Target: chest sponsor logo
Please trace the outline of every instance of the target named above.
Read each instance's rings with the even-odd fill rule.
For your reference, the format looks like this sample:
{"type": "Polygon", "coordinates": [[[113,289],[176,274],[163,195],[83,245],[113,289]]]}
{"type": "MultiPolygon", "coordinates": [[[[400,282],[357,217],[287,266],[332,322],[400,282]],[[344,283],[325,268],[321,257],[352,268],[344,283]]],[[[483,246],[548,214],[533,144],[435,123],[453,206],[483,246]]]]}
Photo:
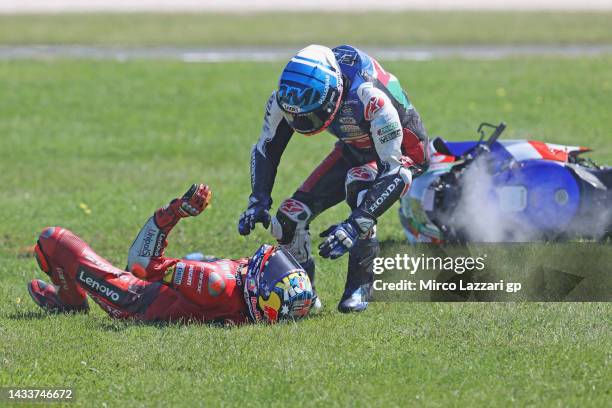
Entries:
{"type": "Polygon", "coordinates": [[[353,113],[353,109],[351,106],[347,106],[345,101],[345,103],[341,109],[341,115],[352,115],[353,113]]]}
{"type": "Polygon", "coordinates": [[[181,262],[180,262],[176,264],[176,268],[173,281],[176,286],[180,285],[182,282],[184,274],[186,264],[181,262]]]}
{"type": "Polygon", "coordinates": [[[197,293],[201,293],[202,289],[202,286],[204,277],[204,273],[202,270],[199,274],[199,277],[197,287],[197,293]]]}
{"type": "Polygon", "coordinates": [[[192,265],[190,265],[188,269],[188,275],[186,284],[187,286],[191,286],[193,282],[194,266],[192,265]]]}
{"type": "Polygon", "coordinates": [[[345,124],[347,125],[341,125],[339,128],[341,132],[348,134],[361,134],[364,132],[363,131],[359,126],[355,125],[351,125],[345,124]]]}
{"type": "Polygon", "coordinates": [[[351,124],[356,125],[357,123],[356,119],[351,116],[340,116],[338,119],[339,123],[344,124],[351,124]]]}

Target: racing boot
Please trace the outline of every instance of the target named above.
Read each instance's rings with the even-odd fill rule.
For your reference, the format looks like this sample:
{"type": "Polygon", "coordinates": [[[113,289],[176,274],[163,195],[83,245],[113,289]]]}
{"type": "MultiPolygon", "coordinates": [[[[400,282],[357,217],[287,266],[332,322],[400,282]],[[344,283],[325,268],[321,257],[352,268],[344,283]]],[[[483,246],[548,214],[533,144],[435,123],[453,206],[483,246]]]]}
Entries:
{"type": "MultiPolygon", "coordinates": [[[[138,318],[145,317],[148,307],[157,297],[163,285],[158,282],[148,282],[138,278],[130,273],[115,267],[97,254],[80,238],[70,231],[58,227],[46,228],[41,234],[37,244],[36,255],[42,270],[49,274],[55,286],[55,291],[60,302],[68,309],[82,309],[87,301],[87,295],[110,315],[116,318],[138,318]]],[[[35,302],[39,304],[44,303],[40,296],[48,295],[45,300],[55,298],[47,287],[42,288],[37,282],[31,284],[35,302]]]]}
{"type": "Polygon", "coordinates": [[[33,279],[28,285],[28,292],[36,304],[46,311],[52,313],[63,313],[80,312],[87,313],[89,308],[86,298],[81,305],[68,305],[63,303],[59,298],[58,291],[55,286],[47,283],[39,279],[33,279]]]}
{"type": "Polygon", "coordinates": [[[367,238],[363,239],[359,239],[349,252],[349,261],[347,279],[343,295],[338,305],[338,309],[341,313],[360,312],[366,310],[368,303],[371,298],[373,275],[373,268],[374,258],[378,256],[380,249],[379,244],[376,238],[367,238]]]}
{"type": "Polygon", "coordinates": [[[41,233],[35,247],[35,256],[41,270],[49,276],[54,286],[38,280],[30,282],[28,289],[34,301],[44,309],[58,312],[71,311],[83,311],[88,309],[86,292],[77,284],[74,278],[78,262],[78,256],[87,246],[82,240],[67,230],[59,227],[48,227],[41,233]]]}

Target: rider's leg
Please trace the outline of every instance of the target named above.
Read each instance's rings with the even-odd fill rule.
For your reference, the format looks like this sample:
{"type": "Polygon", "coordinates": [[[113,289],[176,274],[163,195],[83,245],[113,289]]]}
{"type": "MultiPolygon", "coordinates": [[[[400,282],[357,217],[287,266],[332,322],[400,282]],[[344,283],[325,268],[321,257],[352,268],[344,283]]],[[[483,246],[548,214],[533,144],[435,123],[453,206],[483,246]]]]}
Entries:
{"type": "Polygon", "coordinates": [[[146,282],[137,278],[131,274],[115,267],[98,255],[80,238],[68,230],[55,226],[42,231],[36,247],[36,253],[41,269],[50,276],[52,281],[57,286],[53,292],[43,281],[34,280],[28,287],[36,303],[47,310],[68,311],[86,308],[87,302],[86,293],[113,317],[121,318],[132,317],[140,318],[144,316],[150,304],[157,298],[161,283],[146,282]],[[55,302],[57,307],[52,307],[55,302]]]}
{"type": "Polygon", "coordinates": [[[83,249],[78,241],[71,239],[65,239],[66,229],[51,227],[43,230],[35,246],[35,256],[41,270],[49,276],[53,285],[49,285],[40,280],[34,280],[28,286],[30,294],[35,302],[40,306],[49,311],[84,311],[88,309],[86,293],[65,270],[65,261],[71,257],[73,252],[78,252],[83,249]],[[63,238],[71,248],[67,251],[64,243],[60,244],[63,238]]]}
{"type": "MultiPolygon", "coordinates": [[[[294,194],[280,205],[276,216],[272,218],[271,229],[272,233],[281,245],[291,253],[307,272],[314,289],[315,285],[315,265],[311,250],[311,241],[309,229],[309,224],[318,214],[340,202],[345,198],[344,181],[347,172],[350,166],[343,157],[342,147],[338,144],[333,150],[312,173],[294,194]]],[[[320,300],[316,299],[315,304],[320,306],[320,300]]]]}
{"type": "MultiPolygon", "coordinates": [[[[349,252],[349,261],[346,281],[343,295],[338,305],[339,311],[344,313],[362,311],[366,309],[370,298],[373,279],[373,265],[374,259],[380,252],[379,244],[376,238],[376,225],[370,232],[359,237],[359,239],[349,252]]],[[[348,171],[345,184],[346,190],[346,201],[353,210],[358,206],[375,179],[377,174],[377,167],[375,162],[371,162],[364,165],[352,168],[348,171]]]]}

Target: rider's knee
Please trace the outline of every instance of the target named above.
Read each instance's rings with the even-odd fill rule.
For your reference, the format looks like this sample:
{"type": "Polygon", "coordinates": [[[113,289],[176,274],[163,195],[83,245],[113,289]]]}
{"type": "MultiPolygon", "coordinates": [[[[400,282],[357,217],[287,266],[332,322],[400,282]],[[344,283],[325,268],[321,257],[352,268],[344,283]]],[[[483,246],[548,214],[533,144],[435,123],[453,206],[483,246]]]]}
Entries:
{"type": "Polygon", "coordinates": [[[294,198],[288,198],[280,206],[277,212],[276,216],[272,217],[271,224],[271,233],[278,241],[282,245],[292,253],[292,254],[300,263],[308,261],[311,257],[310,244],[310,234],[308,229],[309,223],[313,217],[312,212],[308,205],[294,198]]]}

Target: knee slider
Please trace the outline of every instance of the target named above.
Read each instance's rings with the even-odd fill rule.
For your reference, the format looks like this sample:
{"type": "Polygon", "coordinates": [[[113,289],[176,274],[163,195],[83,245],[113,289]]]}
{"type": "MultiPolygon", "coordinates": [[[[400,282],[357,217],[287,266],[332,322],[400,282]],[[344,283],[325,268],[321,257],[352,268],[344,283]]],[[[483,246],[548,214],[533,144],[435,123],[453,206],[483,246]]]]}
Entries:
{"type": "Polygon", "coordinates": [[[272,217],[271,226],[271,233],[281,244],[285,244],[291,241],[297,230],[306,229],[306,228],[312,216],[312,212],[308,206],[300,201],[291,198],[284,201],[279,208],[275,217],[272,217]]]}
{"type": "Polygon", "coordinates": [[[284,201],[278,209],[276,216],[272,217],[271,224],[271,233],[278,241],[282,245],[301,263],[308,261],[311,257],[310,244],[309,223],[312,218],[312,210],[304,203],[295,199],[291,198],[284,201]]]}
{"type": "Polygon", "coordinates": [[[377,173],[377,167],[375,163],[367,163],[369,164],[351,168],[347,173],[345,183],[346,201],[351,208],[356,208],[360,203],[365,193],[369,188],[374,180],[376,179],[377,173]]]}

